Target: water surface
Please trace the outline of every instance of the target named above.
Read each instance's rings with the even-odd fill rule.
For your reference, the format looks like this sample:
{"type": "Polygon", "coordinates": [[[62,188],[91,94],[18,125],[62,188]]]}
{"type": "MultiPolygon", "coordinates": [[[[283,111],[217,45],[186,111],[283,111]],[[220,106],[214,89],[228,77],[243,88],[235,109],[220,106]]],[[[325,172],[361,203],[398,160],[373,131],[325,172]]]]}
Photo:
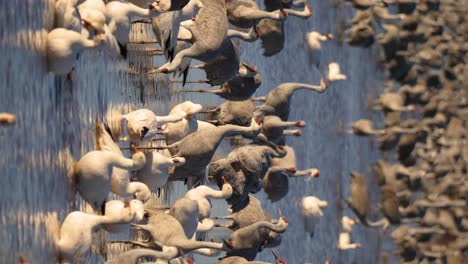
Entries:
{"type": "MultiPolygon", "coordinates": [[[[61,220],[74,208],[67,186],[67,152],[76,160],[94,148],[94,123],[96,118],[104,119],[116,112],[124,112],[144,106],[161,115],[166,114],[177,103],[188,100],[207,105],[217,105],[223,101],[211,94],[181,94],[179,85],[171,86],[166,76],[150,76],[128,75],[128,64],[142,73],[152,66],[162,63],[160,57],[153,60],[134,52],[151,46],[132,45],[128,61],[113,58],[102,51],[85,51],[77,64],[73,82],[47,72],[44,57],[46,34],[52,24],[51,5],[54,1],[1,1],[0,6],[0,112],[7,111],[17,115],[17,124],[0,127],[0,169],[0,237],[4,242],[0,248],[1,263],[14,263],[22,254],[34,263],[50,263],[54,261],[52,242],[48,239],[45,222],[55,217],[61,220]]],[[[290,223],[282,244],[276,251],[290,263],[323,263],[325,256],[331,257],[332,263],[377,263],[381,242],[379,231],[357,226],[352,234],[352,240],[363,244],[363,249],[338,253],[336,246],[342,215],[352,215],[340,207],[340,197],[346,196],[351,170],[369,173],[369,164],[378,157],[377,151],[368,140],[352,136],[344,136],[337,133],[338,123],[347,124],[362,117],[377,118],[366,111],[367,95],[376,94],[382,78],[374,59],[376,51],[354,48],[332,41],[323,46],[322,71],[332,61],[337,61],[348,76],[348,81],[335,83],[322,95],[306,90],[297,92],[292,99],[291,120],[305,120],[307,124],[302,136],[288,139],[288,144],[295,148],[298,159],[298,169],[316,167],[321,170],[320,178],[307,183],[300,179],[290,180],[290,191],[287,197],[276,203],[270,203],[262,192],[257,195],[272,215],[276,217],[276,209],[280,207],[290,223]],[[330,202],[312,240],[303,231],[299,203],[303,195],[313,195],[330,202]]],[[[260,43],[243,45],[242,59],[258,68],[262,75],[263,83],[256,96],[264,95],[282,82],[297,82],[318,83],[317,73],[308,65],[304,40],[305,33],[312,30],[336,33],[336,25],[344,16],[351,17],[350,10],[337,9],[330,1],[315,1],[311,3],[315,13],[308,21],[288,17],[286,24],[286,48],[277,56],[266,58],[261,55],[260,43]]],[[[177,182],[167,195],[155,202],[170,204],[184,193],[185,187],[177,182]]],[[[154,37],[147,26],[136,25],[131,36],[133,40],[150,39],[154,37]]],[[[368,173],[368,183],[373,207],[378,202],[376,182],[368,173]]],[[[111,256],[124,246],[113,245],[94,250],[111,256]]],[[[221,203],[214,203],[213,215],[226,215],[226,206],[221,203]]],[[[85,258],[85,263],[102,263],[104,258],[96,253],[85,258]]],[[[258,255],[259,260],[274,261],[268,249],[258,255]]],[[[204,77],[202,73],[192,70],[188,79],[199,79],[204,77]]],[[[216,258],[197,258],[197,263],[214,263],[216,258]]],[[[130,234],[112,235],[109,239],[126,238],[130,234]]],[[[85,205],[77,198],[78,207],[85,211],[85,205]]]]}

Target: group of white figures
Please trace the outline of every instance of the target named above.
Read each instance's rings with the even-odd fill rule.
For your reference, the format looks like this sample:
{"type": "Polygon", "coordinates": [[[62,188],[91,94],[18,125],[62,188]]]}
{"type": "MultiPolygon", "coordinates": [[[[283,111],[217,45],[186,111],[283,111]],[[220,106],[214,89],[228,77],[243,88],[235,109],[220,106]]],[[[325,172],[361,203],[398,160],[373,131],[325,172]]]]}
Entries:
{"type": "MultiPolygon", "coordinates": [[[[77,0],[57,0],[55,10],[56,27],[48,34],[47,53],[49,71],[62,75],[71,73],[80,53],[87,48],[101,48],[114,55],[126,57],[132,18],[152,18],[156,38],[170,62],[148,73],[186,73],[191,58],[201,60],[210,84],[221,82],[221,90],[208,90],[230,100],[216,108],[217,120],[201,121],[194,117],[204,109],[201,105],[186,101],[174,107],[167,116],[157,116],[149,109],[140,109],[115,118],[107,125],[96,120],[96,149],[87,153],[75,162],[69,176],[71,185],[92,208],[92,213],[76,211],[68,214],[55,238],[60,262],[68,263],[82,259],[92,245],[92,233],[101,228],[114,234],[128,229],[132,226],[149,234],[147,241],[120,241],[143,247],[128,251],[105,263],[136,263],[140,257],[155,257],[159,263],[194,262],[185,256],[191,252],[215,257],[225,250],[228,255],[217,263],[264,263],[252,261],[260,249],[277,246],[288,226],[287,220],[280,214],[278,219],[271,219],[251,194],[264,189],[271,201],[277,201],[287,194],[287,179],[296,176],[309,176],[308,180],[319,176],[319,169],[296,171],[296,161],[293,148],[285,146],[285,135],[301,136],[301,130],[286,128],[306,126],[304,121],[288,121],[291,94],[300,89],[310,89],[320,93],[326,90],[330,82],[347,79],[340,71],[338,63],[330,63],[326,77],[320,71],[321,43],[333,38],[332,34],[307,33],[306,38],[310,53],[310,62],[320,74],[320,85],[297,83],[284,83],[272,90],[264,97],[250,98],[261,82],[255,68],[239,61],[239,55],[230,58],[231,39],[236,38],[247,41],[255,41],[261,33],[256,28],[257,20],[268,19],[283,22],[289,14],[307,19],[313,11],[304,1],[291,3],[292,7],[304,5],[304,10],[282,9],[270,12],[260,10],[252,0],[190,0],[156,1],[143,8],[127,1],[77,0]],[[169,180],[185,180],[190,190],[169,208],[148,208],[146,204],[151,197],[151,192],[160,192],[169,180]],[[253,142],[232,151],[235,155],[213,162],[213,156],[224,137],[242,136],[253,142]],[[223,218],[234,222],[230,226],[213,221],[224,217],[210,217],[211,203],[208,199],[226,199],[231,206],[231,215],[223,218]],[[196,235],[216,227],[228,227],[234,231],[221,242],[197,241],[196,235]],[[217,71],[230,71],[228,65],[235,64],[234,73],[226,72],[210,79],[210,65],[214,60],[217,71]],[[126,158],[117,142],[131,141],[131,158],[126,158]],[[206,182],[207,174],[221,189],[215,190],[202,184],[206,182]],[[151,147],[145,144],[160,139],[165,140],[166,146],[151,147]],[[245,32],[228,28],[229,23],[250,30],[245,32]],[[120,196],[122,200],[107,201],[110,192],[120,196]],[[249,80],[254,82],[253,88],[247,88],[249,80]],[[255,105],[253,101],[261,101],[263,105],[255,105]],[[238,82],[228,82],[236,77],[238,82]]],[[[302,201],[305,230],[311,234],[327,203],[313,196],[306,196],[302,201]]],[[[360,244],[351,244],[349,232],[356,221],[343,216],[343,231],[340,235],[338,249],[359,248],[360,244]]],[[[275,255],[276,263],[286,262],[275,255]]]]}

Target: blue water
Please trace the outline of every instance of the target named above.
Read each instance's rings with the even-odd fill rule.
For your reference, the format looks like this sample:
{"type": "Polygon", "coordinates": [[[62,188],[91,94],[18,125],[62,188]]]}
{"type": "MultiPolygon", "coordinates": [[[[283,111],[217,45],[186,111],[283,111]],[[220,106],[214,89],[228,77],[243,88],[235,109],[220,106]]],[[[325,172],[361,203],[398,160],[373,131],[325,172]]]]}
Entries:
{"type": "MultiPolygon", "coordinates": [[[[161,115],[166,114],[174,104],[187,100],[208,105],[217,105],[223,101],[213,95],[176,93],[182,87],[167,82],[167,76],[142,77],[127,74],[128,63],[143,72],[152,65],[161,64],[161,58],[152,59],[136,55],[131,50],[128,62],[112,58],[102,51],[86,51],[81,56],[72,83],[47,72],[44,57],[46,31],[52,28],[52,1],[0,1],[0,112],[7,111],[17,115],[17,123],[12,126],[0,126],[0,239],[5,242],[0,246],[0,263],[14,263],[22,254],[34,263],[53,263],[52,244],[46,235],[45,222],[49,215],[56,214],[61,221],[71,209],[67,188],[65,153],[70,152],[75,160],[94,148],[94,121],[96,117],[110,117],[114,111],[127,112],[133,107],[146,107],[161,115]]],[[[376,50],[354,48],[331,41],[323,46],[322,71],[329,62],[336,61],[348,76],[348,81],[334,83],[323,95],[308,91],[299,91],[292,98],[291,120],[305,120],[307,124],[301,137],[288,139],[288,144],[294,147],[298,158],[298,169],[316,167],[321,170],[320,178],[307,183],[300,179],[290,179],[290,191],[287,197],[276,203],[270,203],[262,192],[257,195],[272,215],[276,217],[276,209],[280,207],[290,223],[281,245],[276,252],[290,263],[323,263],[326,255],[335,263],[378,263],[379,252],[383,247],[379,231],[356,226],[352,233],[352,239],[363,245],[362,249],[346,252],[337,252],[336,247],[342,215],[351,215],[350,211],[341,209],[339,197],[347,195],[350,171],[355,170],[369,174],[367,181],[373,208],[378,202],[376,182],[369,173],[371,164],[379,155],[372,143],[365,139],[336,133],[338,124],[347,124],[360,118],[380,118],[366,111],[367,96],[378,93],[382,77],[375,62],[376,50]],[[304,195],[314,195],[330,203],[315,232],[315,237],[311,240],[303,231],[298,203],[304,195]]],[[[345,16],[351,18],[351,10],[334,8],[332,1],[313,1],[314,15],[306,21],[290,17],[286,22],[286,42],[284,50],[273,58],[262,57],[259,43],[243,45],[242,59],[258,68],[262,75],[263,82],[256,95],[264,95],[281,82],[297,82],[318,83],[316,72],[308,65],[304,40],[306,31],[336,32],[336,23],[345,16]]],[[[156,203],[171,203],[186,190],[179,182],[168,189],[168,196],[157,199],[156,203]]],[[[137,25],[131,36],[133,40],[154,38],[148,27],[137,25]]],[[[219,202],[214,204],[213,215],[226,215],[226,206],[219,202]]],[[[86,258],[85,263],[102,263],[103,258],[94,253],[86,258]]],[[[258,255],[258,260],[273,261],[271,253],[267,249],[258,255]]],[[[193,69],[188,79],[203,79],[203,74],[193,69]]],[[[214,263],[216,258],[197,258],[198,263],[214,263]]],[[[107,246],[110,257],[122,246],[107,246]]],[[[151,46],[132,45],[132,50],[146,48],[151,46]]],[[[126,238],[127,233],[109,238],[126,238]]],[[[78,200],[79,207],[84,211],[84,205],[78,200]]]]}

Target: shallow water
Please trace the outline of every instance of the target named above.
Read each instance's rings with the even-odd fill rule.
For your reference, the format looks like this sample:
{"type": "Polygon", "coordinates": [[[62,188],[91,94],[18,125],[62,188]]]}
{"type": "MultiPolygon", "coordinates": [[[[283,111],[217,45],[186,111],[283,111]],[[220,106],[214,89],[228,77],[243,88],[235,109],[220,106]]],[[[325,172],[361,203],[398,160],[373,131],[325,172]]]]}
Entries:
{"type": "MultiPolygon", "coordinates": [[[[44,57],[45,37],[52,24],[50,1],[0,1],[0,112],[10,112],[17,115],[17,122],[14,126],[0,126],[0,169],[0,239],[7,242],[0,246],[0,263],[14,263],[22,254],[34,263],[50,263],[54,261],[52,244],[47,235],[45,223],[57,215],[61,221],[73,208],[67,186],[67,152],[75,159],[94,148],[94,122],[96,118],[110,117],[110,112],[126,112],[132,108],[146,107],[159,114],[166,114],[174,104],[187,100],[208,105],[217,105],[222,101],[214,95],[177,93],[178,85],[171,86],[165,76],[142,77],[127,74],[128,63],[143,73],[151,63],[161,63],[160,58],[153,60],[137,55],[134,49],[143,49],[149,46],[132,45],[128,62],[112,58],[103,51],[86,51],[81,56],[72,82],[47,72],[44,57]]],[[[348,195],[349,173],[353,170],[368,173],[372,161],[377,159],[379,154],[367,139],[337,134],[338,123],[347,124],[362,117],[376,118],[366,111],[367,94],[376,94],[382,78],[374,59],[376,50],[355,49],[332,41],[324,45],[322,58],[323,70],[330,61],[337,61],[348,76],[348,81],[333,83],[325,93],[319,94],[308,91],[299,91],[293,96],[290,120],[305,120],[307,124],[301,137],[288,139],[288,144],[295,148],[298,159],[298,169],[316,167],[321,170],[321,177],[305,184],[302,179],[291,179],[289,195],[280,202],[270,203],[262,192],[258,194],[264,205],[274,217],[280,207],[290,223],[281,246],[275,251],[290,263],[323,263],[326,255],[335,263],[377,263],[382,244],[379,231],[356,226],[351,239],[364,245],[363,249],[341,253],[335,249],[342,215],[353,215],[350,211],[339,208],[340,197],[348,195]],[[312,240],[303,233],[298,204],[303,195],[314,195],[330,202],[312,240]]],[[[256,66],[262,74],[263,83],[256,95],[262,95],[282,82],[299,82],[318,83],[316,73],[308,66],[305,54],[304,36],[307,31],[335,32],[335,25],[343,15],[350,17],[350,10],[336,9],[330,1],[315,1],[311,3],[315,13],[308,21],[288,17],[286,24],[286,45],[282,53],[270,58],[262,57],[260,43],[243,45],[243,60],[256,66]]],[[[156,202],[172,202],[184,192],[184,187],[177,182],[167,195],[156,202]]],[[[136,25],[132,34],[132,40],[153,39],[146,26],[136,25]]],[[[374,208],[378,200],[375,180],[369,176],[367,180],[374,208]]],[[[227,215],[224,204],[215,203],[212,215],[227,215]]],[[[85,259],[85,263],[102,263],[103,258],[95,253],[85,259]]],[[[258,260],[273,261],[271,253],[267,249],[258,255],[258,260]]],[[[204,75],[193,69],[188,79],[200,79],[204,75]]],[[[120,246],[108,246],[108,256],[112,256],[120,246]]],[[[197,258],[197,263],[213,263],[215,259],[197,258]]],[[[129,234],[113,235],[108,239],[125,238],[129,234]]],[[[84,205],[78,200],[81,210],[85,210],[84,205]]]]}

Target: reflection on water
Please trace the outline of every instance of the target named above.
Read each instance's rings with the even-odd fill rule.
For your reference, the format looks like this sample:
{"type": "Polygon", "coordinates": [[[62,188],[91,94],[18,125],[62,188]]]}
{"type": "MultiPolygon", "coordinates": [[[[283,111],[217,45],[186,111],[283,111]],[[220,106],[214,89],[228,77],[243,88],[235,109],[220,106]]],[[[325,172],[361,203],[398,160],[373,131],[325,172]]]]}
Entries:
{"type": "MultiPolygon", "coordinates": [[[[102,51],[87,51],[81,55],[73,81],[47,73],[44,57],[46,31],[52,23],[51,6],[54,0],[44,1],[1,1],[0,6],[0,52],[2,58],[0,76],[0,112],[7,111],[17,115],[17,124],[0,128],[0,167],[2,172],[0,183],[0,238],[5,241],[0,248],[1,263],[14,263],[21,254],[36,263],[52,263],[54,258],[51,240],[44,225],[57,217],[61,220],[74,208],[67,185],[68,152],[75,160],[94,148],[94,122],[96,117],[107,119],[143,106],[165,115],[173,105],[188,99],[206,105],[216,105],[222,101],[212,94],[181,94],[176,91],[182,88],[177,84],[172,87],[166,76],[157,75],[149,76],[128,74],[128,65],[136,72],[144,72],[154,65],[161,65],[162,58],[151,59],[136,52],[130,52],[128,61],[114,59],[102,51]]],[[[371,76],[378,76],[371,51],[341,46],[335,42],[326,43],[323,53],[323,67],[331,61],[339,62],[343,71],[348,74],[349,81],[334,84],[325,94],[315,94],[309,91],[301,91],[294,95],[291,120],[302,119],[308,122],[302,137],[289,139],[289,144],[295,148],[299,169],[315,166],[321,169],[321,177],[305,185],[302,179],[291,180],[289,196],[277,203],[271,204],[261,192],[258,196],[273,216],[279,206],[291,222],[277,253],[287,259],[288,263],[322,263],[327,254],[334,263],[377,263],[377,253],[381,245],[378,231],[357,226],[352,235],[354,241],[362,243],[366,249],[340,253],[335,248],[340,228],[341,215],[351,213],[339,207],[341,194],[346,196],[350,170],[367,172],[370,162],[376,159],[378,154],[367,140],[336,134],[336,127],[339,122],[346,124],[362,116],[370,116],[365,111],[366,95],[378,86],[379,80],[371,76]],[[314,236],[311,240],[303,231],[297,202],[304,195],[315,195],[330,202],[314,236]]],[[[307,31],[333,32],[342,12],[327,1],[313,1],[312,5],[317,13],[307,21],[289,17],[286,23],[286,48],[275,57],[265,58],[261,56],[259,43],[243,45],[243,60],[256,66],[262,74],[263,83],[256,95],[263,95],[279,83],[290,81],[316,83],[318,78],[306,63],[304,36],[307,31]]],[[[170,204],[186,190],[182,184],[176,182],[158,201],[170,204]]],[[[147,25],[134,25],[131,39],[136,40],[153,38],[147,25]]],[[[95,252],[111,256],[125,245],[96,246],[95,252]]],[[[226,206],[215,202],[212,215],[227,215],[226,206]]],[[[101,255],[93,254],[85,259],[86,264],[103,262],[101,255]]],[[[273,261],[269,251],[258,254],[258,260],[273,261]]],[[[205,76],[197,70],[192,70],[188,79],[200,79],[205,76]]],[[[131,45],[131,51],[149,49],[152,45],[131,45]]],[[[198,263],[212,263],[215,259],[197,258],[198,263]]],[[[111,235],[109,239],[127,238],[129,234],[111,235]]],[[[368,177],[369,190],[375,187],[375,180],[368,177]]],[[[376,192],[371,192],[371,201],[377,201],[376,192]]],[[[81,210],[85,210],[84,204],[78,201],[81,210]]],[[[217,232],[214,237],[219,239],[217,232]]]]}

